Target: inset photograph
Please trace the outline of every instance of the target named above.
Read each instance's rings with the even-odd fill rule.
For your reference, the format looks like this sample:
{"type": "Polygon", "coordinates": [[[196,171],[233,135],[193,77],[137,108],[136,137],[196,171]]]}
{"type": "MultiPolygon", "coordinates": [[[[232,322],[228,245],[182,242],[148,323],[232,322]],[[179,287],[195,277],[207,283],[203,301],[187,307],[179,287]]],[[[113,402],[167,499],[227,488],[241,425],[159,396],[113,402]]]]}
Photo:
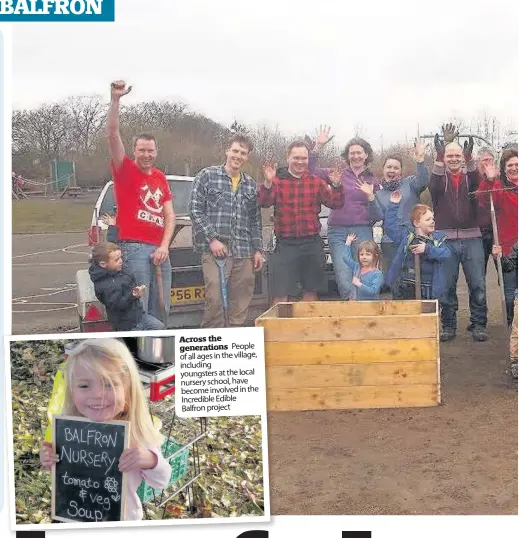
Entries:
{"type": "Polygon", "coordinates": [[[100,523],[119,521],[252,518],[258,520],[268,515],[268,495],[264,483],[264,446],[261,416],[184,419],[177,416],[175,410],[174,336],[134,336],[117,338],[92,338],[25,340],[15,337],[8,344],[8,357],[11,367],[12,427],[12,467],[14,474],[15,521],[17,526],[63,523],[100,523]]]}

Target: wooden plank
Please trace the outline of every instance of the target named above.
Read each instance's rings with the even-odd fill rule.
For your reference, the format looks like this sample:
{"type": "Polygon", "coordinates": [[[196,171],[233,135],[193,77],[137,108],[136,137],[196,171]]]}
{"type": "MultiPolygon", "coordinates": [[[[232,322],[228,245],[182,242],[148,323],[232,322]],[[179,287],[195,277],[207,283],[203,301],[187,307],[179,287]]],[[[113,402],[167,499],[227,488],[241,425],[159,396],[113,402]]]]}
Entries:
{"type": "Polygon", "coordinates": [[[272,306],[257,318],[255,319],[258,320],[264,318],[273,318],[271,317],[277,318],[278,316],[278,306],[277,304],[273,306],[272,306]]]}
{"type": "Polygon", "coordinates": [[[372,362],[384,362],[425,361],[439,359],[439,342],[437,338],[428,338],[426,339],[360,340],[352,342],[344,342],[340,341],[328,342],[265,342],[265,362],[266,366],[326,364],[350,364],[372,362]]]}
{"type": "Polygon", "coordinates": [[[265,341],[291,342],[338,341],[396,339],[419,339],[436,337],[438,333],[438,318],[436,314],[423,314],[419,316],[402,316],[398,315],[382,316],[363,316],[343,318],[309,318],[275,319],[256,319],[256,325],[264,327],[265,341]]]}
{"type": "Polygon", "coordinates": [[[293,317],[297,318],[302,317],[335,317],[367,315],[420,315],[422,312],[422,301],[330,301],[328,302],[300,302],[293,304],[293,317]]]}
{"type": "Polygon", "coordinates": [[[338,388],[352,386],[376,386],[399,385],[429,385],[438,383],[437,366],[435,359],[428,361],[379,363],[320,365],[294,366],[271,366],[266,369],[267,390],[331,387],[338,388]]]}
{"type": "Polygon", "coordinates": [[[288,389],[267,390],[267,410],[272,411],[292,411],[338,409],[396,408],[403,407],[427,407],[439,405],[438,386],[434,384],[427,385],[395,385],[375,387],[371,386],[288,389]]]}

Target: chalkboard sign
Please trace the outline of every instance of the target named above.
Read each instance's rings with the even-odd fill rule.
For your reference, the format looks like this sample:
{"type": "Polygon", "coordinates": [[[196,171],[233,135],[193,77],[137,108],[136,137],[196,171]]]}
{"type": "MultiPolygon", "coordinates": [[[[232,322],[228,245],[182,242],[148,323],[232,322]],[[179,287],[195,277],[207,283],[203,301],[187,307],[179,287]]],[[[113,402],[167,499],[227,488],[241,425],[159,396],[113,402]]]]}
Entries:
{"type": "Polygon", "coordinates": [[[54,468],[52,478],[52,518],[59,521],[74,522],[100,522],[124,520],[126,489],[126,476],[118,470],[119,460],[122,453],[129,445],[129,423],[121,421],[95,422],[82,417],[55,415],[53,419],[53,437],[59,459],[54,468]]]}

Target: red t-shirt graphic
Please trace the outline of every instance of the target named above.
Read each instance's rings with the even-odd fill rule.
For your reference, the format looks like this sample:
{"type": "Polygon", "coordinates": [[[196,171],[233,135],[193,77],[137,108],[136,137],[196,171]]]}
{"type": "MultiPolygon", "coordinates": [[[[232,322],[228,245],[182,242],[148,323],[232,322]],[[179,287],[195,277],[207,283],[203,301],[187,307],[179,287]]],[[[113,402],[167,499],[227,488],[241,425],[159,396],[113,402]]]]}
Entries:
{"type": "Polygon", "coordinates": [[[164,215],[163,208],[165,203],[173,199],[166,177],[160,170],[152,167],[150,175],[145,173],[126,155],[121,166],[117,171],[111,162],[114,183],[117,212],[116,222],[118,229],[118,238],[122,241],[136,241],[159,246],[162,240],[164,231],[164,215]]]}

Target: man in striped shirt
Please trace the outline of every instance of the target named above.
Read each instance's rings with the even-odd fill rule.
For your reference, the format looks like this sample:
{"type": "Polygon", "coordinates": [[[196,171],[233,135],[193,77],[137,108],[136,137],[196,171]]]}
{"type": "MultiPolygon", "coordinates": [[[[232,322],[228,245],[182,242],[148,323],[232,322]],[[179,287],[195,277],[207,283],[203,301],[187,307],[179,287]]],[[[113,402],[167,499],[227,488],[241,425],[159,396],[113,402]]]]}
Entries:
{"type": "Polygon", "coordinates": [[[303,300],[316,301],[325,281],[324,267],[325,257],[320,232],[319,214],[323,205],[336,210],[344,205],[344,192],[339,171],[331,173],[330,182],[308,172],[309,151],[305,142],[297,141],[289,145],[287,156],[288,167],[277,169],[277,165],[267,163],[264,167],[264,182],[258,193],[258,200],[261,207],[274,207],[274,231],[277,241],[269,268],[273,273],[271,294],[274,298],[273,303],[287,301],[290,290],[294,289],[294,284],[300,282],[303,288],[303,300]]]}
{"type": "Polygon", "coordinates": [[[254,272],[261,271],[263,264],[261,215],[256,200],[256,181],[241,170],[248,159],[253,147],[249,138],[240,134],[235,134],[229,142],[226,151],[226,160],[223,165],[207,167],[199,172],[194,181],[189,206],[189,212],[192,223],[193,243],[195,249],[202,254],[202,263],[205,285],[205,309],[201,328],[218,328],[224,326],[224,319],[219,272],[216,258],[224,258],[228,292],[229,308],[229,326],[238,328],[245,322],[255,286],[254,272]]]}

